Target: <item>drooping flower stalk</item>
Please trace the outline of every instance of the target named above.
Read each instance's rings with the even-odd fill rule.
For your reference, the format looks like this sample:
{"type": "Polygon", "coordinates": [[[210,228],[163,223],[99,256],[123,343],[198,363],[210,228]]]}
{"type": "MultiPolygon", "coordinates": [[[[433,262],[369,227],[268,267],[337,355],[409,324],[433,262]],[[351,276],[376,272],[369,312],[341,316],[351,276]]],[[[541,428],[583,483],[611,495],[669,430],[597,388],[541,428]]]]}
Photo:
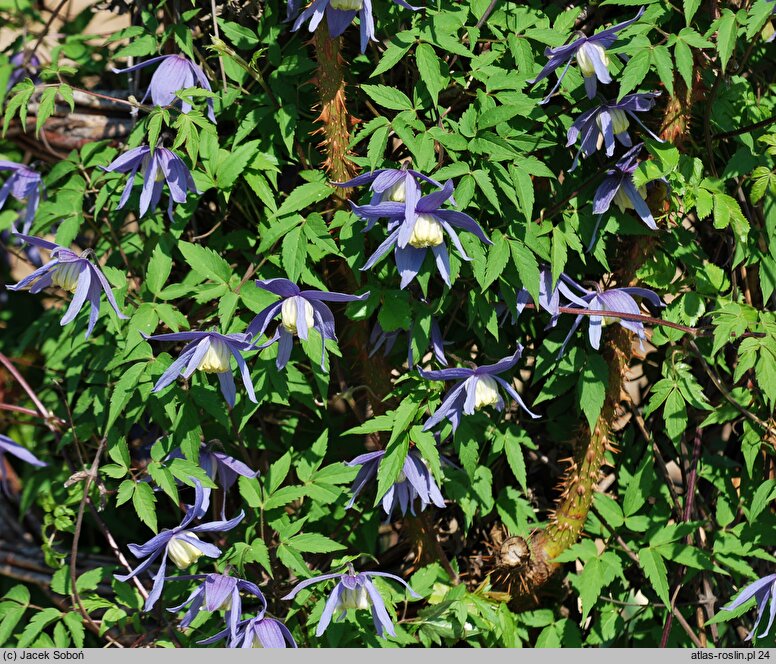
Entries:
{"type": "MultiPolygon", "coordinates": [[[[317,121],[323,125],[315,132],[322,135],[323,139],[319,146],[325,155],[323,165],[330,178],[337,182],[344,182],[353,178],[357,172],[357,167],[349,158],[350,129],[355,123],[355,119],[350,116],[347,109],[346,101],[343,60],[340,54],[341,37],[331,38],[326,25],[322,23],[313,34],[318,63],[316,82],[320,94],[321,108],[317,121]]],[[[337,189],[337,195],[344,199],[348,194],[348,189],[337,189]]]]}

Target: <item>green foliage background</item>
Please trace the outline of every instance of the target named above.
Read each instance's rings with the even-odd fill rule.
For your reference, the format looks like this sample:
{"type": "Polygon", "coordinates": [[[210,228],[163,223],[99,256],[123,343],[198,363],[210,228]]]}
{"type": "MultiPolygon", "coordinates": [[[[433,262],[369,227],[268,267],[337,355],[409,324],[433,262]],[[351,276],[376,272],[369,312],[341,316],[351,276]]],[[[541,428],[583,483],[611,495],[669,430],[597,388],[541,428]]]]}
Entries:
{"type": "MultiPolygon", "coordinates": [[[[303,646],[656,646],[665,632],[669,646],[740,647],[754,612],[718,613],[742,585],[774,571],[776,402],[776,143],[772,1],[667,0],[578,3],[438,0],[413,13],[385,0],[374,0],[376,41],[361,55],[355,26],[341,40],[352,161],[361,173],[405,162],[438,180],[454,178],[456,207],[478,220],[494,243],[488,248],[466,232],[460,238],[472,262],[451,254],[453,286],[446,289],[429,259],[415,284],[403,291],[391,257],[367,273],[358,269],[384,237],[381,224],[367,234],[329,182],[318,143],[318,57],[306,28],[291,33],[283,3],[218,3],[218,38],[208,2],[157,2],[129,7],[130,26],[108,37],[84,33],[93,7],[64,25],[38,85],[25,80],[7,95],[1,159],[35,161],[47,188],[31,233],[94,250],[129,321],[119,321],[105,304],[94,335],[83,339],[84,315],[60,328],[62,294],[2,293],[0,345],[52,417],[44,418],[13,375],[0,369],[1,402],[30,409],[33,416],[0,411],[0,429],[50,464],[43,470],[12,464],[21,477],[21,492],[0,499],[0,550],[24,544],[39,576],[0,576],[0,644],[15,646],[95,646],[111,642],[188,647],[220,630],[221,616],[202,613],[188,630],[175,629],[180,615],[161,610],[145,614],[137,587],[112,580],[121,571],[111,541],[134,563],[125,546],[177,524],[194,479],[215,486],[197,464],[200,441],[214,441],[262,473],[257,480],[241,479],[226,501],[228,515],[246,509],[244,524],[216,540],[225,552],[217,562],[201,559],[197,571],[231,570],[262,585],[270,607],[303,646]],[[533,537],[551,521],[567,462],[600,417],[607,390],[608,360],[588,345],[585,321],[561,360],[555,358],[574,318],[566,315],[550,330],[546,313],[528,309],[516,318],[516,293],[524,287],[538,300],[540,265],[583,282],[650,287],[670,303],[660,316],[695,333],[655,325],[645,353],[635,345],[629,369],[639,383],[621,400],[604,469],[581,538],[555,560],[561,567],[549,582],[525,594],[519,577],[496,569],[494,553],[505,536],[533,537]],[[528,84],[545,63],[544,49],[630,18],[643,5],[646,13],[610,49],[610,99],[635,91],[663,93],[643,122],[667,141],[645,140],[648,156],[635,174],[636,185],[652,184],[649,202],[660,230],[653,234],[632,213],[610,208],[591,253],[585,252],[596,224],[591,199],[611,161],[600,151],[569,173],[575,147],[565,147],[567,129],[590,106],[575,64],[550,104],[540,105],[548,83],[528,84]],[[285,276],[315,289],[372,293],[367,302],[335,307],[340,344],[327,343],[327,373],[319,369],[320,338],[298,344],[284,373],[275,368],[275,346],[249,357],[258,406],[238,387],[237,405],[229,411],[213,379],[199,373],[155,395],[150,390],[175,356],[140,334],[215,327],[224,332],[241,331],[273,298],[252,281],[285,276]],[[66,113],[79,89],[140,99],[152,72],[115,76],[110,66],[177,51],[202,65],[213,85],[217,126],[206,119],[202,92],[190,90],[196,109],[185,115],[174,108],[141,109],[126,137],[90,141],[64,155],[47,145],[47,122],[66,113]],[[452,363],[490,363],[526,346],[518,377],[521,395],[542,418],[531,421],[515,404],[465,417],[454,437],[443,427],[440,445],[420,428],[446,389],[406,367],[406,339],[416,358],[425,356],[432,315],[440,322],[452,363]],[[327,593],[319,586],[289,603],[280,600],[295,580],[330,571],[343,561],[401,574],[424,599],[409,600],[391,583],[378,583],[397,620],[397,638],[377,639],[367,611],[353,612],[319,639],[313,636],[327,593]],[[127,176],[100,170],[124,150],[160,140],[189,163],[201,195],[191,195],[169,221],[163,209],[137,219],[137,188],[125,209],[116,209],[127,176]],[[378,499],[398,476],[411,442],[424,454],[449,506],[386,524],[378,499]],[[388,449],[377,481],[346,511],[354,470],[343,463],[377,444],[388,449]],[[399,338],[389,355],[368,357],[368,335],[376,323],[399,338]],[[81,508],[77,574],[72,588],[71,548],[81,508]],[[107,447],[93,482],[85,479],[102,439],[107,447]],[[672,604],[681,616],[665,629],[672,604]],[[686,496],[696,474],[691,510],[686,496]],[[166,459],[179,446],[186,458],[166,459]]],[[[34,2],[0,0],[0,20],[35,40],[47,19],[34,2]]],[[[180,604],[194,586],[169,581],[161,605],[180,604]]],[[[0,59],[0,97],[12,69],[8,57],[24,45],[20,36],[0,59]]],[[[0,229],[9,229],[18,212],[10,202],[0,213],[0,229]]],[[[364,188],[349,194],[354,203],[369,200],[364,188]]],[[[129,120],[130,105],[108,113],[129,120]]],[[[2,266],[5,283],[17,280],[2,266]]]]}

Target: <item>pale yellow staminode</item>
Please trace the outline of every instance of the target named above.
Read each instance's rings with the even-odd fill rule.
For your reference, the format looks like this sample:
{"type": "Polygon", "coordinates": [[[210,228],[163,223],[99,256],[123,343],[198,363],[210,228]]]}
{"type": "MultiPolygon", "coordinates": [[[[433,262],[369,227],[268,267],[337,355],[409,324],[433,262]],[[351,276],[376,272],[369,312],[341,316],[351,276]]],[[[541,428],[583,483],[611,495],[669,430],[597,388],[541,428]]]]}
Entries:
{"type": "Polygon", "coordinates": [[[210,337],[210,346],[199,364],[198,369],[207,373],[222,373],[230,370],[230,357],[231,353],[227,344],[219,339],[210,337]]]}
{"type": "Polygon", "coordinates": [[[425,214],[418,214],[409,243],[410,245],[416,248],[425,248],[438,246],[442,244],[444,240],[444,232],[441,224],[433,216],[425,214]]]}
{"type": "Polygon", "coordinates": [[[492,376],[485,375],[478,377],[475,387],[475,411],[484,407],[494,405],[499,401],[498,384],[492,376]]]}
{"type": "Polygon", "coordinates": [[[406,182],[403,177],[401,180],[387,190],[384,194],[384,199],[393,202],[405,202],[406,198],[406,182]]]}
{"type": "MultiPolygon", "coordinates": [[[[615,108],[609,108],[608,112],[611,119],[612,129],[615,134],[619,134],[625,132],[629,126],[629,120],[627,115],[623,110],[615,108]]],[[[596,123],[599,129],[603,130],[601,118],[601,114],[596,115],[596,123]]]]}
{"type": "MultiPolygon", "coordinates": [[[[634,209],[634,205],[621,186],[617,191],[612,201],[619,207],[621,213],[628,209],[634,209]]],[[[638,189],[638,193],[644,198],[646,197],[646,187],[643,186],[638,189]]]]}
{"type": "MultiPolygon", "coordinates": [[[[281,323],[285,330],[292,334],[297,334],[297,298],[289,298],[284,301],[281,308],[281,323]]],[[[314,327],[314,311],[312,306],[307,300],[302,300],[304,303],[304,314],[306,323],[308,328],[314,327]]]]}
{"type": "Polygon", "coordinates": [[[596,52],[607,69],[609,62],[608,56],[604,48],[597,44],[588,42],[581,47],[577,53],[577,62],[584,77],[588,78],[595,75],[595,69],[591,52],[596,52]]]}
{"type": "MultiPolygon", "coordinates": [[[[611,123],[614,134],[619,134],[625,132],[629,126],[629,121],[626,113],[619,109],[613,108],[608,111],[611,119],[611,123]]],[[[597,150],[602,147],[604,140],[602,123],[601,118],[601,114],[596,115],[596,123],[600,131],[597,140],[597,150]]]]}
{"type": "MultiPolygon", "coordinates": [[[[189,567],[203,555],[202,551],[194,545],[178,537],[173,537],[167,545],[167,552],[169,557],[176,566],[180,569],[185,569],[189,567]]],[[[185,535],[194,539],[199,540],[196,534],[185,530],[185,535]]]]}
{"type": "Polygon", "coordinates": [[[353,11],[362,9],[363,5],[363,0],[330,0],[330,5],[332,9],[341,10],[348,10],[353,11]]]}
{"type": "Polygon", "coordinates": [[[63,262],[56,266],[52,273],[52,283],[66,291],[73,293],[76,291],[80,273],[83,266],[80,262],[63,262]]]}
{"type": "Polygon", "coordinates": [[[370,605],[368,594],[366,588],[362,586],[358,586],[352,590],[343,587],[342,591],[339,597],[335,611],[350,609],[368,609],[370,605]]]}

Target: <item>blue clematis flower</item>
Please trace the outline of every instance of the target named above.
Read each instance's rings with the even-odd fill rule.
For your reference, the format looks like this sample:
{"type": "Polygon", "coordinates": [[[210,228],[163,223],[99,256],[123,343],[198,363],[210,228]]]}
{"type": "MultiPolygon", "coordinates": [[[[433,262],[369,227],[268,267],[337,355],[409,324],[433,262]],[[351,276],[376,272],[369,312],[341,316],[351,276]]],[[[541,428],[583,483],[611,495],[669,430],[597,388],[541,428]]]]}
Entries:
{"type": "MultiPolygon", "coordinates": [[[[624,287],[587,293],[572,305],[591,310],[612,312],[628,314],[638,314],[642,313],[633,296],[644,298],[657,307],[666,306],[657,294],[648,289],[636,287],[624,287]]],[[[639,321],[631,321],[614,317],[590,315],[578,315],[559,352],[558,359],[562,356],[571,337],[585,317],[589,318],[589,340],[592,347],[597,350],[600,348],[602,326],[611,322],[616,321],[623,327],[637,334],[643,350],[643,341],[646,337],[644,325],[639,321]]]]}
{"type": "Polygon", "coordinates": [[[611,27],[589,37],[581,36],[570,44],[554,48],[547,48],[544,55],[550,58],[548,62],[536,77],[528,82],[534,84],[544,79],[559,67],[566,64],[555,85],[541,103],[546,104],[559,87],[571,63],[571,59],[575,57],[583,77],[587,96],[591,99],[595,96],[597,88],[597,80],[604,84],[612,82],[608,69],[608,56],[606,51],[616,40],[619,32],[637,21],[645,13],[642,7],[634,18],[611,27]]]}
{"type": "Polygon", "coordinates": [[[357,215],[368,221],[383,218],[389,219],[388,229],[389,235],[361,269],[368,270],[373,266],[394,247],[396,264],[401,276],[400,288],[405,288],[419,273],[428,249],[432,251],[438,269],[446,284],[450,286],[450,274],[449,255],[443,238],[447,234],[464,260],[470,261],[453,227],[471,232],[486,244],[492,244],[478,223],[469,216],[459,211],[442,209],[441,205],[453,196],[453,182],[449,179],[441,190],[422,197],[408,215],[405,203],[393,202],[382,202],[376,205],[359,206],[351,202],[351,207],[357,215]]]}
{"type": "Polygon", "coordinates": [[[161,197],[164,183],[167,183],[169,189],[168,218],[173,221],[173,203],[185,203],[189,190],[199,194],[189,169],[183,160],[170,150],[159,146],[153,150],[146,145],[130,150],[119,156],[108,166],[102,169],[107,172],[129,173],[129,177],[119,202],[117,209],[121,209],[129,199],[138,170],[143,178],[139,212],[141,217],[145,215],[149,208],[153,210],[157,208],[161,197]]]}
{"type": "Polygon", "coordinates": [[[262,605],[262,612],[266,610],[267,602],[259,587],[248,581],[225,574],[210,573],[206,574],[172,577],[166,580],[202,580],[201,585],[196,588],[183,603],[175,607],[167,608],[169,612],[175,613],[188,606],[186,613],[180,623],[180,628],[187,628],[203,608],[210,613],[224,609],[227,628],[233,639],[237,637],[239,623],[242,612],[242,600],[240,591],[250,593],[259,599],[262,605]]]}
{"type": "Polygon", "coordinates": [[[273,336],[265,343],[256,348],[263,349],[277,342],[279,343],[276,365],[278,369],[283,369],[289,360],[295,336],[307,340],[310,327],[317,330],[322,339],[321,369],[325,367],[325,339],[337,340],[333,314],[325,302],[348,302],[363,301],[369,298],[369,291],[359,296],[333,292],[326,292],[315,290],[301,290],[298,285],[287,279],[275,278],[255,281],[257,286],[279,296],[281,300],[267,307],[258,314],[250,324],[246,331],[250,337],[257,338],[264,334],[271,320],[280,314],[281,320],[273,336]]]}
{"type": "Polygon", "coordinates": [[[382,598],[369,577],[378,576],[393,579],[406,587],[412,597],[420,598],[404,580],[393,574],[376,571],[356,573],[349,564],[347,572],[325,574],[303,581],[296,585],[292,591],[281,599],[291,600],[303,589],[313,584],[332,579],[339,579],[326,603],[316,630],[316,636],[321,637],[335,615],[339,613],[338,621],[343,619],[348,609],[371,609],[374,623],[378,636],[382,636],[384,632],[395,637],[395,630],[382,598]]]}
{"type": "Polygon", "coordinates": [[[6,91],[11,90],[16,84],[29,77],[35,84],[39,80],[37,76],[41,63],[39,58],[33,53],[28,56],[24,51],[13,55],[9,60],[10,65],[14,68],[11,73],[6,87],[6,91]]]}
{"type": "MultiPolygon", "coordinates": [[[[399,169],[379,169],[373,172],[361,175],[351,180],[340,183],[331,183],[336,186],[344,188],[355,187],[370,184],[370,189],[373,193],[370,205],[377,205],[382,202],[396,202],[405,204],[404,218],[410,218],[414,213],[415,208],[421,197],[420,182],[426,182],[442,190],[443,185],[437,181],[417,171],[407,168],[399,169]]],[[[363,232],[370,231],[379,217],[370,218],[363,232]]],[[[451,203],[455,203],[451,196],[451,203]]]]}
{"type": "Polygon", "coordinates": [[[577,167],[580,155],[589,156],[605,145],[606,155],[611,157],[614,152],[616,138],[623,146],[632,147],[632,142],[628,133],[629,117],[636,121],[651,137],[660,142],[664,142],[646,127],[635,114],[651,110],[659,93],[636,93],[627,95],[620,101],[611,101],[595,107],[580,115],[567,132],[567,147],[575,144],[581,136],[580,148],[575,156],[571,171],[577,167]]]}
{"type": "Polygon", "coordinates": [[[753,638],[763,616],[766,605],[770,602],[770,613],[768,625],[758,638],[762,638],[769,633],[776,617],[776,574],[770,574],[746,586],[729,605],[721,608],[721,610],[732,611],[741,606],[753,597],[756,598],[757,610],[756,621],[746,638],[747,642],[753,638]]]}
{"type": "MultiPolygon", "coordinates": [[[[225,518],[226,494],[235,483],[240,475],[249,478],[256,478],[260,473],[251,469],[244,463],[222,452],[215,450],[209,445],[202,443],[200,448],[199,459],[199,465],[211,480],[217,481],[224,494],[221,512],[222,518],[225,518]]],[[[201,518],[207,512],[210,502],[211,488],[203,487],[204,497],[201,518]]],[[[180,448],[176,448],[167,456],[167,460],[186,457],[180,448]]]]}
{"type": "MultiPolygon", "coordinates": [[[[615,165],[612,169],[608,170],[601,184],[596,191],[593,198],[593,213],[600,215],[608,211],[613,201],[623,213],[626,209],[633,209],[645,224],[652,230],[657,230],[657,226],[645,199],[646,195],[646,187],[636,188],[633,181],[633,175],[639,164],[638,155],[644,145],[638,144],[629,150],[615,165]]],[[[590,246],[595,242],[598,227],[597,223],[590,246]]]]}
{"type": "MultiPolygon", "coordinates": [[[[382,498],[382,505],[389,521],[397,507],[402,515],[406,515],[408,508],[413,517],[415,514],[414,504],[416,500],[420,500],[420,511],[424,511],[427,506],[433,504],[441,508],[445,507],[444,499],[421,454],[414,448],[407,454],[399,477],[382,498]]],[[[376,477],[379,466],[385,454],[385,449],[359,455],[344,465],[351,466],[361,466],[351,488],[352,496],[345,508],[350,509],[367,484],[376,477]]]]}
{"type": "MultiPolygon", "coordinates": [[[[150,84],[141,102],[143,104],[150,93],[153,104],[159,106],[169,106],[180,100],[182,113],[188,113],[191,109],[191,105],[177,98],[176,93],[196,85],[208,91],[212,91],[210,84],[201,67],[180,55],[175,54],[155,57],[128,68],[112,70],[117,74],[135,71],[157,63],[161,63],[152,76],[150,84]]],[[[213,99],[209,97],[207,101],[208,111],[208,117],[212,122],[216,122],[213,107],[213,99]]]]}
{"type": "MultiPolygon", "coordinates": [[[[0,160],[0,171],[11,171],[10,176],[0,190],[0,210],[3,208],[9,196],[22,203],[26,202],[26,207],[19,215],[18,220],[22,221],[21,232],[28,233],[32,225],[44,188],[40,174],[31,167],[13,162],[0,160]]],[[[14,231],[18,231],[18,226],[14,222],[14,231]]]]}
{"type": "MultiPolygon", "coordinates": [[[[296,642],[288,629],[280,620],[267,616],[263,610],[259,615],[251,619],[239,622],[236,635],[232,636],[229,643],[229,648],[284,648],[288,647],[297,648],[296,642]]],[[[214,643],[226,637],[230,632],[226,629],[207,639],[197,642],[202,645],[214,643]]]]}
{"type": "MultiPolygon", "coordinates": [[[[375,41],[372,0],[312,0],[296,19],[293,26],[292,31],[297,31],[305,22],[309,21],[308,30],[313,33],[326,16],[330,38],[335,38],[340,36],[352,22],[358,13],[360,24],[361,51],[364,52],[369,41],[375,41]]],[[[289,0],[287,12],[289,20],[298,10],[298,0],[289,0]]],[[[397,4],[412,11],[416,11],[420,8],[411,6],[404,0],[392,0],[397,4]]]]}
{"type": "MultiPolygon", "coordinates": [[[[538,306],[552,315],[551,320],[547,327],[551,328],[555,326],[560,315],[560,306],[568,307],[572,302],[584,307],[586,303],[577,295],[572,292],[571,288],[576,289],[582,296],[591,292],[578,284],[564,273],[562,273],[553,288],[551,268],[544,266],[540,269],[539,292],[539,299],[538,306]],[[568,300],[561,305],[561,294],[568,300]]],[[[525,307],[532,299],[528,290],[524,288],[517,293],[517,316],[521,314],[525,307]]]]}
{"type": "Polygon", "coordinates": [[[98,266],[87,258],[93,253],[89,249],[79,255],[66,248],[36,237],[18,234],[18,238],[35,246],[50,251],[52,260],[15,284],[7,287],[15,291],[28,289],[32,293],[37,293],[45,288],[56,286],[74,294],[67,311],[59,323],[63,326],[73,321],[87,300],[91,306],[90,316],[85,337],[89,337],[99,316],[101,293],[105,294],[111,307],[120,319],[129,319],[120,310],[114,296],[110,285],[98,266]]]}
{"type": "Polygon", "coordinates": [[[427,380],[462,380],[450,390],[437,410],[424,424],[423,430],[427,432],[446,418],[450,420],[454,432],[459,425],[462,414],[470,415],[487,406],[494,406],[500,412],[504,407],[504,401],[499,392],[499,385],[533,418],[540,417],[529,410],[513,387],[498,375],[513,368],[517,363],[522,353],[522,347],[518,343],[518,348],[512,356],[505,358],[494,364],[473,368],[454,368],[429,371],[419,370],[420,375],[427,380]]]}
{"type": "Polygon", "coordinates": [[[162,557],[159,569],[154,577],[154,583],[145,604],[145,611],[151,610],[160,597],[166,579],[165,575],[168,557],[181,570],[193,565],[202,555],[212,558],[218,558],[222,551],[214,545],[200,540],[196,533],[215,532],[225,532],[237,526],[245,516],[244,511],[231,520],[216,521],[190,526],[200,512],[203,499],[202,487],[198,480],[192,478],[195,488],[195,503],[187,512],[180,524],[173,529],[163,531],[142,545],[130,544],[129,549],[137,559],[146,559],[127,575],[114,575],[118,581],[125,582],[147,570],[157,558],[162,557]]]}
{"type": "MultiPolygon", "coordinates": [[[[399,331],[385,332],[382,328],[379,322],[376,322],[370,334],[369,343],[371,347],[369,357],[371,357],[384,347],[384,355],[387,356],[394,347],[399,331]]],[[[444,341],[441,330],[437,321],[432,316],[430,328],[430,341],[432,350],[435,358],[442,366],[447,366],[448,362],[444,353],[444,341]]],[[[408,347],[407,358],[408,368],[412,369],[415,366],[412,349],[412,341],[413,327],[411,326],[408,332],[408,347]]]]}
{"type": "Polygon", "coordinates": [[[249,335],[241,333],[222,334],[214,331],[192,331],[149,336],[143,335],[144,339],[158,341],[189,341],[178,357],[162,375],[151,392],[158,392],[173,383],[180,374],[187,379],[198,369],[206,373],[217,373],[222,394],[230,407],[235,406],[236,390],[229,357],[234,357],[250,401],[257,403],[250,373],[241,353],[252,349],[249,335]]]}
{"type": "Polygon", "coordinates": [[[7,477],[4,459],[5,454],[9,454],[27,463],[37,467],[45,467],[47,464],[36,457],[26,449],[7,436],[0,434],[0,486],[6,495],[10,494],[7,482],[7,477]]]}

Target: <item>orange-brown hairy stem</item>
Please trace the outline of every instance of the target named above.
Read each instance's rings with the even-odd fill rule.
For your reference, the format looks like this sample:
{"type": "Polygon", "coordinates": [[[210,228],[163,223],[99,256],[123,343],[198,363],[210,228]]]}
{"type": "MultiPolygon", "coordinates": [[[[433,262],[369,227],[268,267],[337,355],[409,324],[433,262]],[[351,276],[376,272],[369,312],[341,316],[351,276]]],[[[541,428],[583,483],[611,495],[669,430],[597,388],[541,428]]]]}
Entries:
{"type": "MultiPolygon", "coordinates": [[[[497,567],[502,581],[509,585],[515,603],[519,605],[534,598],[559,566],[552,560],[576,543],[581,534],[592,504],[596,487],[607,449],[612,449],[613,424],[616,420],[631,352],[631,335],[619,326],[613,326],[607,329],[603,344],[603,354],[609,369],[607,389],[603,408],[592,430],[585,424],[581,427],[570,465],[559,487],[560,494],[548,524],[543,530],[536,531],[528,542],[513,537],[514,544],[523,547],[525,554],[508,560],[497,560],[497,567]]],[[[691,107],[697,97],[677,80],[675,96],[668,99],[664,114],[661,131],[663,138],[675,144],[681,144],[687,135],[691,107]]],[[[638,269],[653,250],[655,239],[648,236],[636,242],[621,246],[616,280],[618,284],[627,285],[632,282],[638,269]]],[[[655,211],[666,201],[650,201],[650,207],[655,211]]]]}
{"type": "MultiPolygon", "coordinates": [[[[314,40],[318,63],[317,84],[321,101],[321,111],[317,120],[323,125],[314,133],[320,133],[324,137],[319,146],[326,155],[323,165],[330,178],[337,182],[342,182],[353,178],[357,172],[357,167],[349,158],[350,127],[356,122],[347,112],[343,60],[340,54],[341,37],[331,39],[325,20],[314,33],[314,40]]],[[[337,194],[343,198],[347,195],[348,190],[337,189],[337,194]]]]}
{"type": "Polygon", "coordinates": [[[603,408],[592,431],[585,423],[577,438],[578,445],[574,452],[568,468],[559,488],[561,492],[546,529],[535,532],[526,546],[530,550],[528,556],[521,556],[514,565],[507,564],[503,565],[508,573],[506,580],[511,586],[514,598],[519,603],[533,596],[548,580],[559,566],[552,560],[574,544],[580,536],[591,507],[607,449],[612,449],[612,423],[616,420],[624,379],[631,353],[631,335],[620,326],[613,326],[608,329],[604,339],[603,354],[609,368],[608,383],[603,408]],[[514,574],[518,577],[518,584],[508,577],[514,574]]]}

